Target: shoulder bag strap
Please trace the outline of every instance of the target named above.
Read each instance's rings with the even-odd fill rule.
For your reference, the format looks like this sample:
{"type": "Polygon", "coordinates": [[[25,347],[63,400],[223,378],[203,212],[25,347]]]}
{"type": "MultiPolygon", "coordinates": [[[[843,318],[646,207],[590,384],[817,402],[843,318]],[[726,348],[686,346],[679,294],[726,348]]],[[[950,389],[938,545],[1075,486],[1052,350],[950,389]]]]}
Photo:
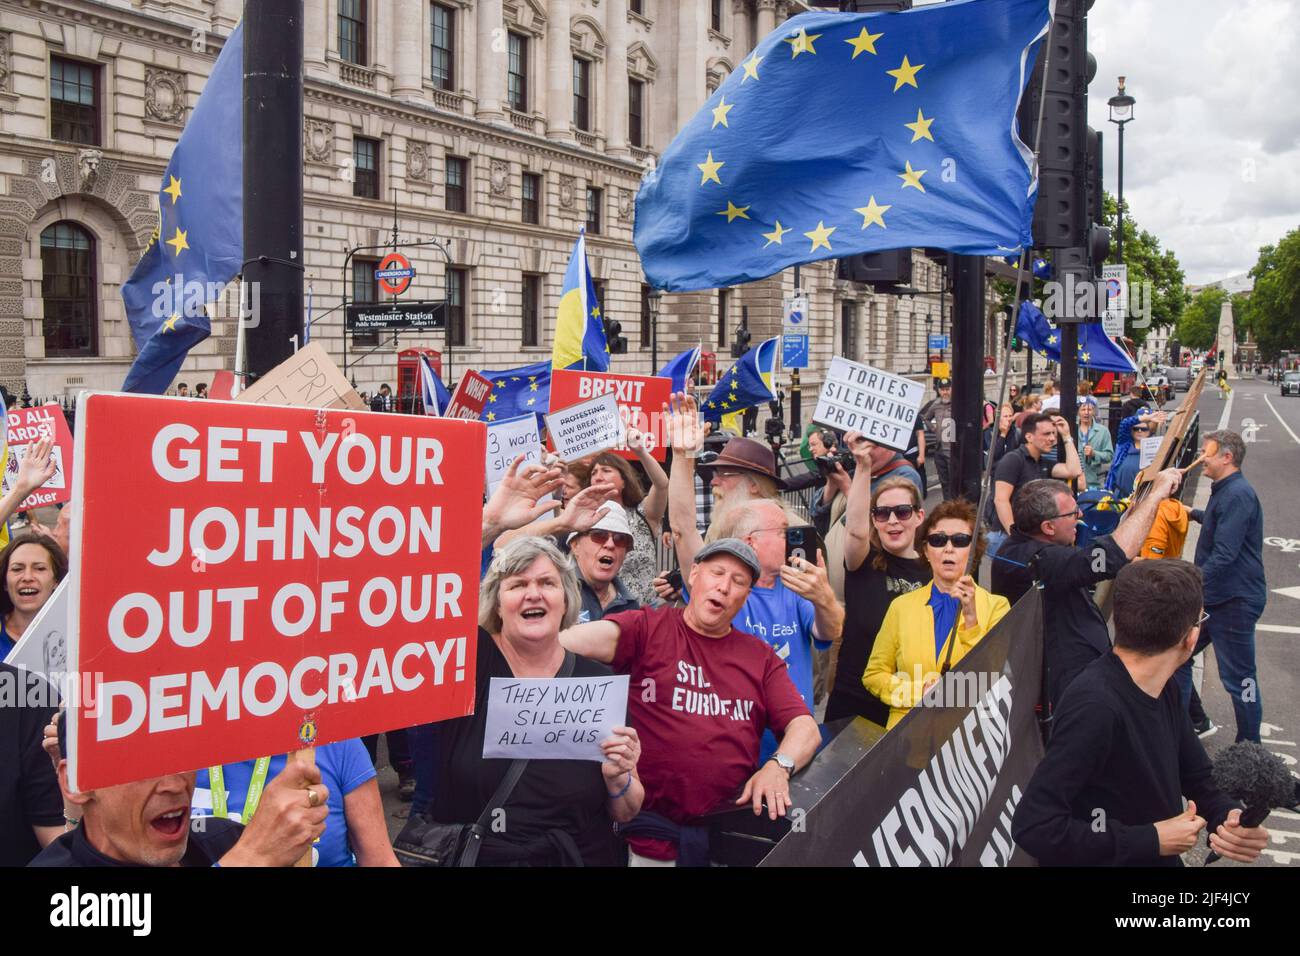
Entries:
{"type": "MultiPolygon", "coordinates": [[[[461,867],[471,867],[475,866],[491,814],[496,808],[503,807],[518,783],[530,761],[526,759],[516,759],[512,763],[504,778],[487,802],[477,821],[471,826],[468,840],[457,865],[461,867]]],[[[571,676],[576,664],[576,655],[566,650],[562,666],[556,677],[567,678],[571,676]]]]}

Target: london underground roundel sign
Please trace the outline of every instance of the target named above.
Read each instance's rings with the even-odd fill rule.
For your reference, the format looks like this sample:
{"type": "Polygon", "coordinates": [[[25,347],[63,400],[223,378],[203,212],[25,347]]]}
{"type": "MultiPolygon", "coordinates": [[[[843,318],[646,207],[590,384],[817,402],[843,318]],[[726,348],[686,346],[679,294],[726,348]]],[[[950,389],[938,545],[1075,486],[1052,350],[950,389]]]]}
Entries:
{"type": "Polygon", "coordinates": [[[415,272],[406,257],[396,252],[390,252],[380,263],[375,275],[381,288],[386,294],[399,295],[406,291],[415,272]]]}

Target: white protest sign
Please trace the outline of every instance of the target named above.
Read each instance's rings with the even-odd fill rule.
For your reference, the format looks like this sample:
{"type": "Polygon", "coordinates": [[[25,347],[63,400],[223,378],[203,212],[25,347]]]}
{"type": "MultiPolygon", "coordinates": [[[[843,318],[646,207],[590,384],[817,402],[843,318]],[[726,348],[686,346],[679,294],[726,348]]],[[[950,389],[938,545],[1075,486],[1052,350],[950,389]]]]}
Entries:
{"type": "Polygon", "coordinates": [[[924,394],[924,387],[919,383],[837,356],[832,358],[812,420],[816,423],[845,431],[854,430],[862,432],[870,441],[902,451],[908,449],[915,426],[916,416],[924,394]]]}
{"type": "Polygon", "coordinates": [[[522,454],[527,462],[541,461],[543,449],[538,431],[536,415],[532,413],[519,417],[489,424],[487,428],[486,457],[486,478],[489,497],[504,477],[511,463],[522,454]]]}
{"type": "Polygon", "coordinates": [[[604,761],[599,743],[611,735],[612,728],[625,725],[629,678],[626,674],[604,677],[536,679],[491,678],[484,738],[483,758],[568,759],[604,761]]]}
{"type": "Polygon", "coordinates": [[[37,673],[46,678],[56,689],[62,686],[67,669],[68,589],[66,579],[59,583],[50,597],[38,612],[4,660],[5,663],[37,673]]]}
{"type": "Polygon", "coordinates": [[[1163,440],[1163,436],[1151,436],[1142,439],[1140,449],[1139,469],[1144,469],[1151,465],[1156,459],[1163,440]]]}
{"type": "Polygon", "coordinates": [[[623,424],[615,393],[607,392],[597,397],[550,413],[545,416],[549,437],[557,455],[566,461],[575,461],[598,452],[617,447],[623,442],[623,424]]]}

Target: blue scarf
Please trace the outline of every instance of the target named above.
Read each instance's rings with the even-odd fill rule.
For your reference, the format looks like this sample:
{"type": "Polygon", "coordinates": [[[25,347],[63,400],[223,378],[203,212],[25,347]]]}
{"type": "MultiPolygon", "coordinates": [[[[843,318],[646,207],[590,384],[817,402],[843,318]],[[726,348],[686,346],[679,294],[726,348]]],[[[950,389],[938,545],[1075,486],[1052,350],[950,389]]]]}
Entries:
{"type": "Polygon", "coordinates": [[[935,655],[941,666],[940,654],[956,623],[960,608],[960,602],[957,597],[944,593],[931,583],[931,597],[927,603],[932,608],[934,623],[935,655]]]}

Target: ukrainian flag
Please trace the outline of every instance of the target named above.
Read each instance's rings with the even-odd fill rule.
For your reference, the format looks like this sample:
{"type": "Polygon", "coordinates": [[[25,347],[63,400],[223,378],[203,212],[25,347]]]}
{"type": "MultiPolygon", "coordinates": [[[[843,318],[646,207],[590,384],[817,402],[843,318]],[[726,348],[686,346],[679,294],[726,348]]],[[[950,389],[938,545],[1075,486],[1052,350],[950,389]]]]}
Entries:
{"type": "Polygon", "coordinates": [[[575,245],[564,278],[554,338],[552,368],[608,371],[610,362],[610,355],[605,336],[601,312],[588,266],[585,245],[585,230],[581,230],[575,245]]]}
{"type": "Polygon", "coordinates": [[[722,376],[701,407],[704,420],[720,422],[723,427],[741,434],[740,415],[747,409],[777,398],[774,386],[774,374],[779,338],[774,336],[747,352],[722,376]]]}

